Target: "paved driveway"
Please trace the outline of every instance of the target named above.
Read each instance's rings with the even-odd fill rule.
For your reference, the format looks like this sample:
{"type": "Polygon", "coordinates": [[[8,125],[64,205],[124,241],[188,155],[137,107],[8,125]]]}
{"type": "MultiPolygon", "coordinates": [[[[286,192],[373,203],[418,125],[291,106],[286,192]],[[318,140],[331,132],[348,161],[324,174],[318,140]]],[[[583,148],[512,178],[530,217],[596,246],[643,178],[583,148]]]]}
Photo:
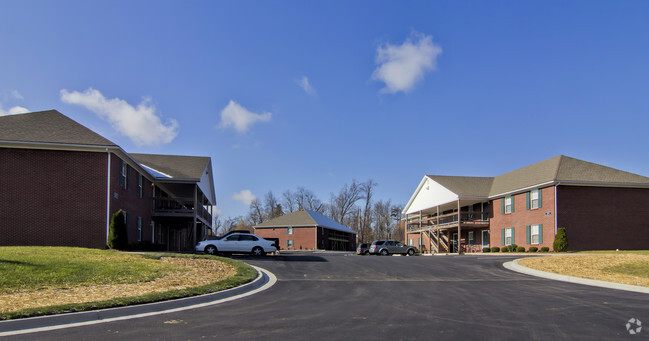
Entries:
{"type": "Polygon", "coordinates": [[[505,256],[371,257],[326,253],[321,254],[304,252],[264,258],[241,257],[244,261],[271,270],[279,279],[275,286],[259,294],[236,301],[210,307],[157,316],[19,336],[7,339],[104,340],[113,339],[136,340],[248,340],[252,339],[269,340],[406,340],[410,339],[429,340],[475,339],[480,340],[578,339],[589,340],[615,339],[631,337],[624,326],[630,318],[638,318],[648,326],[634,338],[649,340],[649,295],[579,285],[536,278],[508,271],[500,264],[513,258],[505,256]]]}

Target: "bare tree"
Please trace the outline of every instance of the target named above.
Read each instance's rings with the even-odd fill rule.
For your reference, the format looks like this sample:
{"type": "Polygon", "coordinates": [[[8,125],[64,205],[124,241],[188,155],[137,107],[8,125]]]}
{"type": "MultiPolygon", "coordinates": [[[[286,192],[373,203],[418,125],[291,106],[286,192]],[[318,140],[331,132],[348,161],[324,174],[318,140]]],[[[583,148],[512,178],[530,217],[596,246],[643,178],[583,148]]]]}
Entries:
{"type": "MultiPolygon", "coordinates": [[[[394,205],[391,209],[391,218],[395,221],[393,230],[392,231],[392,239],[396,239],[401,240],[401,238],[405,238],[405,225],[401,221],[402,217],[402,213],[403,205],[394,205]]],[[[408,242],[405,239],[404,242],[408,242]]]]}
{"type": "Polygon", "coordinates": [[[289,189],[282,194],[283,200],[283,207],[286,212],[289,213],[296,211],[300,209],[300,207],[297,196],[297,193],[292,193],[289,189]]]}
{"type": "Polygon", "coordinates": [[[264,206],[268,219],[272,219],[277,217],[283,215],[282,209],[280,204],[276,197],[273,195],[272,191],[270,191],[266,193],[264,206]]]}
{"type": "Polygon", "coordinates": [[[374,232],[377,238],[382,239],[389,239],[392,237],[393,233],[392,234],[393,228],[391,210],[391,204],[390,200],[386,201],[386,202],[380,200],[373,205],[374,226],[374,232]]]}
{"type": "Polygon", "coordinates": [[[264,210],[260,201],[256,198],[255,197],[250,204],[250,208],[249,215],[250,221],[255,225],[263,223],[266,220],[264,210]]]}
{"type": "Polygon", "coordinates": [[[360,185],[360,191],[362,195],[361,199],[365,199],[365,203],[363,212],[358,233],[359,233],[359,238],[361,242],[367,242],[371,238],[372,212],[372,201],[373,193],[374,189],[378,184],[371,179],[366,182],[361,184],[360,185]]]}
{"type": "Polygon", "coordinates": [[[349,187],[346,183],[337,196],[332,195],[332,199],[331,204],[334,208],[331,212],[335,214],[332,218],[341,224],[345,225],[345,218],[347,215],[353,208],[358,200],[362,199],[361,189],[361,185],[354,179],[349,187]]]}

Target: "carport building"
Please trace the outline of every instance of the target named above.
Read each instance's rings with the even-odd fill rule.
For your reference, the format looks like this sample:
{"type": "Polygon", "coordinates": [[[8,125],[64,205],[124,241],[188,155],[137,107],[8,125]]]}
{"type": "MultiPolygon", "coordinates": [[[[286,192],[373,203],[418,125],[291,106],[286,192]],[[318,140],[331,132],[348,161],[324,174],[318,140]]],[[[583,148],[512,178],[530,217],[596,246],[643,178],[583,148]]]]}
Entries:
{"type": "Polygon", "coordinates": [[[356,244],[356,232],[345,226],[327,217],[320,213],[314,211],[302,209],[298,211],[287,214],[254,226],[256,234],[264,238],[277,238],[281,249],[292,250],[310,250],[315,249],[345,251],[351,251],[355,250],[356,244]]]}

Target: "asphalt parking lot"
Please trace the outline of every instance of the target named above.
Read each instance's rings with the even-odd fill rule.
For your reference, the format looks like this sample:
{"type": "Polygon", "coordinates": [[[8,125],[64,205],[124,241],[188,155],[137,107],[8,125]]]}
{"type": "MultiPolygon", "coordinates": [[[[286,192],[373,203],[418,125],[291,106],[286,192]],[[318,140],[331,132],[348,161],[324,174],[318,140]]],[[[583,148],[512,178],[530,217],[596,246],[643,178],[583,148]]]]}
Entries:
{"type": "Polygon", "coordinates": [[[205,339],[232,340],[264,339],[269,340],[315,339],[319,340],[380,339],[403,340],[461,339],[500,340],[542,339],[601,340],[629,337],[649,340],[649,328],[633,336],[628,333],[626,326],[631,317],[649,323],[649,295],[547,280],[512,272],[503,268],[502,263],[515,257],[503,256],[371,257],[340,253],[297,252],[262,258],[234,257],[273,272],[279,281],[270,289],[246,298],[209,307],[149,317],[8,337],[9,340],[49,339],[54,340],[201,340],[205,339]]]}

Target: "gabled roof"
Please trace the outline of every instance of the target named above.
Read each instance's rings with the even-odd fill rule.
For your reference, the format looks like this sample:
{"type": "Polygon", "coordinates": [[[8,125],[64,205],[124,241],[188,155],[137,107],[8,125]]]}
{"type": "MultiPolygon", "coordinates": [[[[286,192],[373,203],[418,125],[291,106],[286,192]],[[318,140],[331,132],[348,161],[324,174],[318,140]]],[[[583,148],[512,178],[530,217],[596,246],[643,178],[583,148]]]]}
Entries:
{"type": "Polygon", "coordinates": [[[493,177],[477,177],[455,176],[426,175],[427,177],[453,192],[461,197],[488,197],[492,185],[493,177]]]}
{"type": "Polygon", "coordinates": [[[473,198],[494,198],[516,192],[544,186],[550,186],[560,183],[567,185],[580,185],[626,187],[649,187],[649,177],[642,176],[601,165],[565,156],[561,155],[494,177],[475,177],[428,175],[424,177],[403,210],[404,213],[413,210],[418,210],[422,207],[432,205],[439,194],[435,197],[426,196],[418,197],[424,188],[427,179],[434,181],[437,187],[441,186],[447,192],[444,196],[444,201],[473,198]],[[411,207],[415,203],[415,207],[411,207]]]}
{"type": "Polygon", "coordinates": [[[4,116],[0,116],[0,141],[42,143],[84,145],[117,147],[116,144],[89,129],[55,110],[44,111],[4,116]]]}
{"type": "MultiPolygon", "coordinates": [[[[210,157],[170,155],[147,154],[129,153],[138,163],[159,173],[167,175],[172,178],[185,179],[200,180],[204,173],[210,162],[210,157]]],[[[165,177],[151,173],[152,175],[158,177],[156,178],[165,177]]]]}
{"type": "Polygon", "coordinates": [[[255,228],[284,227],[313,227],[317,226],[339,231],[356,234],[356,232],[345,226],[336,222],[332,219],[327,217],[320,213],[314,211],[301,209],[301,210],[286,214],[255,226],[255,228]]]}

